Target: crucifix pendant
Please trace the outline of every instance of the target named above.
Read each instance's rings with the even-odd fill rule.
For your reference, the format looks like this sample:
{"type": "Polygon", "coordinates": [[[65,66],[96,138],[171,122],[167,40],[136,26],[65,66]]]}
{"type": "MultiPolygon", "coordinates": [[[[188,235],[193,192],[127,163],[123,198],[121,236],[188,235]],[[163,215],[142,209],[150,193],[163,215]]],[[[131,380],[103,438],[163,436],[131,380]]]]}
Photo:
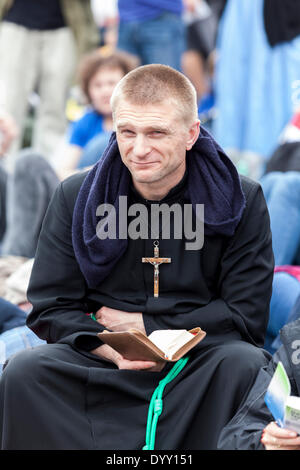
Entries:
{"type": "Polygon", "coordinates": [[[149,263],[153,265],[154,269],[154,297],[158,297],[159,295],[159,265],[165,263],[171,263],[171,258],[160,258],[159,255],[159,241],[155,240],[153,244],[154,244],[154,257],[150,258],[142,258],[142,262],[145,263],[149,263]]]}

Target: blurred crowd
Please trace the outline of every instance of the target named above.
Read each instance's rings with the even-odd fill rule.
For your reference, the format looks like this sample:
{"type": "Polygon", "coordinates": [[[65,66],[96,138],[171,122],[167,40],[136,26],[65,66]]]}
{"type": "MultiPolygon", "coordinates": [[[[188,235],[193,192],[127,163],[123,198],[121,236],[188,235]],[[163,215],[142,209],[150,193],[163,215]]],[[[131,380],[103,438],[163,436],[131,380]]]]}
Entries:
{"type": "Polygon", "coordinates": [[[110,97],[117,82],[133,68],[150,63],[163,63],[183,72],[192,82],[197,92],[199,117],[202,125],[209,131],[232,159],[240,173],[261,182],[269,209],[276,266],[275,270],[269,322],[265,347],[273,354],[280,346],[279,331],[287,323],[300,316],[300,22],[300,6],[293,0],[146,0],[90,0],[39,0],[0,0],[0,329],[0,363],[22,348],[32,347],[42,342],[24,325],[31,307],[25,296],[43,219],[53,193],[60,181],[78,171],[86,171],[101,158],[113,130],[110,97]]]}

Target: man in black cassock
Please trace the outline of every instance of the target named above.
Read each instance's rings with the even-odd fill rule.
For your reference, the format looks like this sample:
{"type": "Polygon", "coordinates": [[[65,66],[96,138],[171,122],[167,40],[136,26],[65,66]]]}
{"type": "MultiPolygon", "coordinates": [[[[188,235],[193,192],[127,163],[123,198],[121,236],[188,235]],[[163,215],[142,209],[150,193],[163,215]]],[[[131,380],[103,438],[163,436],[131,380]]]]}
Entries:
{"type": "Polygon", "coordinates": [[[28,293],[33,309],[28,318],[28,326],[49,344],[21,352],[9,360],[0,382],[1,445],[4,449],[140,449],[144,446],[148,408],[151,397],[160,380],[165,377],[173,364],[128,360],[100,340],[96,335],[105,329],[120,331],[135,327],[148,334],[157,329],[190,329],[199,326],[208,334],[190,353],[189,361],[176,378],[165,387],[163,399],[163,410],[158,423],[155,449],[216,449],[219,433],[234,415],[250,389],[260,368],[267,364],[270,356],[262,349],[267,322],[274,266],[268,213],[260,184],[239,175],[231,162],[211,136],[199,124],[195,91],[183,74],[163,65],[147,65],[130,72],[116,87],[112,100],[115,131],[102,157],[90,172],[75,175],[60,184],[51,202],[43,224],[28,293]],[[183,209],[192,204],[192,217],[184,216],[184,229],[190,224],[197,242],[197,204],[204,204],[204,244],[192,243],[189,230],[179,237],[174,218],[170,218],[170,236],[164,236],[162,223],[157,234],[152,232],[151,208],[164,203],[169,207],[176,204],[183,209]],[[171,263],[160,265],[156,292],[154,287],[152,263],[142,263],[143,257],[153,257],[154,246],[159,247],[159,256],[171,258],[171,263]],[[119,196],[125,196],[128,204],[128,233],[124,235],[124,210],[119,196]],[[139,218],[134,209],[142,206],[148,210],[146,218],[139,218]],[[131,234],[138,225],[142,226],[140,238],[131,234]],[[107,236],[114,222],[117,236],[107,236]]]}

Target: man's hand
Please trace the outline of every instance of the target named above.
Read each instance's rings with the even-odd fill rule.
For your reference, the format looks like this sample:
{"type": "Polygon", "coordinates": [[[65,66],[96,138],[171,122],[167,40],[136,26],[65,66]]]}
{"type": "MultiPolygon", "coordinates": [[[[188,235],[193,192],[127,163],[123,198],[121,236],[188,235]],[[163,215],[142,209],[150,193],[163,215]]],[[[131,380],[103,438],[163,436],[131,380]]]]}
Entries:
{"type": "Polygon", "coordinates": [[[134,370],[142,370],[157,371],[161,371],[165,365],[165,362],[161,362],[157,363],[152,361],[133,361],[125,359],[124,357],[108,345],[105,344],[91,351],[94,354],[117,365],[119,369],[134,370]]]}
{"type": "Polygon", "coordinates": [[[263,431],[261,442],[265,446],[266,450],[300,450],[300,436],[298,436],[296,432],[281,428],[274,422],[269,423],[263,431]]]}
{"type": "MultiPolygon", "coordinates": [[[[115,331],[124,331],[130,328],[136,328],[146,334],[142,314],[143,313],[122,311],[103,306],[95,314],[95,318],[101,325],[110,330],[115,331]]],[[[91,351],[92,353],[97,355],[116,364],[119,369],[138,370],[161,371],[165,365],[165,362],[143,361],[132,361],[124,358],[123,356],[108,345],[103,345],[91,351]]]]}
{"type": "Polygon", "coordinates": [[[95,317],[100,324],[106,328],[113,331],[124,331],[130,328],[135,328],[141,331],[146,334],[143,320],[142,313],[132,312],[127,312],[118,310],[103,306],[95,313],[95,317]]]}

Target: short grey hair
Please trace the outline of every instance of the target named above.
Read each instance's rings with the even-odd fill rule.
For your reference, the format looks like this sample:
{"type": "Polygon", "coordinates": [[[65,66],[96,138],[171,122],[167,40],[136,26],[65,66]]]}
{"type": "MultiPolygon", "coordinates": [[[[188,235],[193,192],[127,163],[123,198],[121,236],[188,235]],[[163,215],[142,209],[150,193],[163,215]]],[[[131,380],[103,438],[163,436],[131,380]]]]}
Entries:
{"type": "Polygon", "coordinates": [[[186,124],[189,125],[198,119],[197,95],[194,87],[190,81],[186,76],[174,69],[168,66],[160,64],[151,64],[149,65],[141,66],[131,71],[122,78],[115,88],[111,98],[111,106],[114,119],[117,107],[121,99],[127,100],[130,103],[138,105],[157,104],[167,100],[173,100],[175,109],[186,124]]]}

